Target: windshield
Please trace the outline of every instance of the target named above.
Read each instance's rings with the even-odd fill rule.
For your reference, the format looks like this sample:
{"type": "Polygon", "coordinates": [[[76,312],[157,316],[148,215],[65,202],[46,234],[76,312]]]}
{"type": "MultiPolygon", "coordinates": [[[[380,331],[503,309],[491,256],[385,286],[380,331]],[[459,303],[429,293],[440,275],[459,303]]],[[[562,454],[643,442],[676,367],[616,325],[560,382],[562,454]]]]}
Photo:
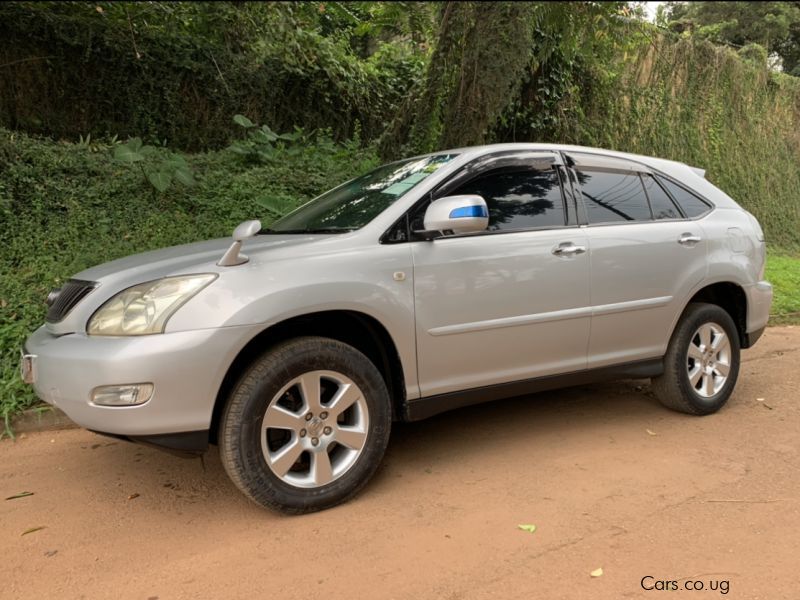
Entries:
{"type": "Polygon", "coordinates": [[[318,197],[278,220],[261,232],[266,234],[283,233],[341,233],[361,228],[390,206],[398,199],[456,156],[455,154],[441,154],[397,162],[382,166],[366,174],[352,180],[318,197]]]}

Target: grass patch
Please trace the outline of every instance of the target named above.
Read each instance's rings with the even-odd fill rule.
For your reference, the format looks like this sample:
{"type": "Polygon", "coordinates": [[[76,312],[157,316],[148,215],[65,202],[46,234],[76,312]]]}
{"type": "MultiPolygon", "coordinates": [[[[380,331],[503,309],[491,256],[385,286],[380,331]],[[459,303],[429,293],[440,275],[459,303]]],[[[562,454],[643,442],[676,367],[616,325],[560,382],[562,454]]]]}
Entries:
{"type": "Polygon", "coordinates": [[[781,324],[800,324],[800,256],[794,256],[778,254],[770,254],[767,261],[766,278],[774,287],[774,297],[771,312],[770,324],[774,325],[781,324]]]}

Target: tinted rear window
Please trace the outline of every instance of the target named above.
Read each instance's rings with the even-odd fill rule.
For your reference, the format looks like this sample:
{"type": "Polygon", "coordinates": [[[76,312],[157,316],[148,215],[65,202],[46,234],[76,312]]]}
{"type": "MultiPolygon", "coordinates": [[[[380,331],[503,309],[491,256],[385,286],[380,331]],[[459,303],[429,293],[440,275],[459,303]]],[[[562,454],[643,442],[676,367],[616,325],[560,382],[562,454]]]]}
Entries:
{"type": "Polygon", "coordinates": [[[664,190],[652,176],[648,174],[642,174],[643,181],[649,198],[654,218],[657,220],[664,219],[678,219],[682,218],[681,214],[673,202],[664,190]]]}
{"type": "Polygon", "coordinates": [[[708,211],[711,208],[705,202],[693,194],[681,187],[663,178],[657,179],[666,189],[680,206],[686,216],[690,218],[696,217],[708,211]]]}
{"type": "Polygon", "coordinates": [[[635,221],[648,221],[652,219],[651,213],[642,183],[638,173],[583,170],[577,170],[577,176],[590,224],[635,221]]]}

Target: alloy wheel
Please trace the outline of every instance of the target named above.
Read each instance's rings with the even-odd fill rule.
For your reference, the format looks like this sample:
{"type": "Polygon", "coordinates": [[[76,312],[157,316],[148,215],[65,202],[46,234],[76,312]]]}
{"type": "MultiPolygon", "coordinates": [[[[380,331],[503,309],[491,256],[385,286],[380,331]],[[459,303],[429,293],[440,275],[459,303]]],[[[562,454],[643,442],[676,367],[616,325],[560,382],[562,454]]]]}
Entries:
{"type": "Polygon", "coordinates": [[[716,323],[704,323],[696,331],[692,337],[688,347],[686,364],[689,383],[697,394],[705,398],[710,398],[719,392],[726,383],[731,367],[731,346],[729,338],[722,327],[716,323]]]}
{"type": "Polygon", "coordinates": [[[285,483],[302,488],[318,488],[335,481],[353,466],[364,449],[369,425],[369,412],[363,393],[351,379],[339,372],[318,370],[305,373],[291,380],[272,399],[264,415],[261,426],[261,445],[264,458],[271,471],[285,483]]]}

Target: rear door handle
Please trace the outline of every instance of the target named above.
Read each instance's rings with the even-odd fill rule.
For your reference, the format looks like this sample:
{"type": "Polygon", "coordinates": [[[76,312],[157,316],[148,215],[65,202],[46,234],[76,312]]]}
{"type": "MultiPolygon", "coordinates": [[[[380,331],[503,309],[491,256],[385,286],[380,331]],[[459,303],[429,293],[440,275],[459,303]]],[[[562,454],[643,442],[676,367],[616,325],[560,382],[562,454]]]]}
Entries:
{"type": "Polygon", "coordinates": [[[678,240],[678,243],[684,245],[692,245],[701,242],[701,237],[692,234],[687,232],[682,234],[681,235],[678,240]]]}
{"type": "Polygon", "coordinates": [[[583,246],[578,246],[570,242],[564,242],[553,248],[552,253],[557,256],[570,256],[585,253],[587,249],[583,246]]]}

